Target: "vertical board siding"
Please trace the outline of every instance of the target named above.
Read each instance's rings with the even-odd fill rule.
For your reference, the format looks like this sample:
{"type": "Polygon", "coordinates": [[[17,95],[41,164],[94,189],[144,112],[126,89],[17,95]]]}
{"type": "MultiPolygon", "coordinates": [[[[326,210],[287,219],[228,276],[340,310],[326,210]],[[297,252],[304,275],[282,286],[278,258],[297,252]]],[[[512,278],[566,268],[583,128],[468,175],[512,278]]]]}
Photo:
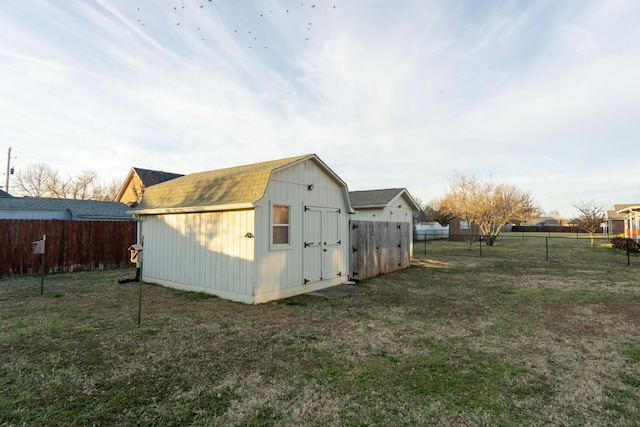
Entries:
{"type": "Polygon", "coordinates": [[[101,268],[114,268],[130,266],[128,246],[136,242],[136,221],[74,221],[52,220],[0,220],[0,276],[7,276],[37,273],[40,269],[41,255],[33,255],[32,241],[42,240],[42,235],[46,235],[45,272],[63,272],[101,268]]]}
{"type": "Polygon", "coordinates": [[[249,210],[234,211],[154,215],[143,216],[141,232],[145,239],[145,257],[143,277],[145,281],[156,281],[167,284],[181,285],[190,289],[214,294],[216,290],[245,295],[253,295],[253,285],[251,272],[253,267],[253,239],[244,237],[249,230],[246,225],[253,222],[253,211],[249,210]]]}
{"type": "Polygon", "coordinates": [[[304,206],[320,208],[339,209],[340,213],[336,219],[338,223],[338,240],[342,241],[335,258],[335,267],[346,276],[349,259],[347,250],[348,230],[347,207],[345,195],[346,189],[314,161],[305,161],[273,173],[264,197],[257,205],[255,238],[256,250],[256,295],[284,291],[304,286],[304,267],[305,263],[304,248],[304,206]],[[290,218],[291,244],[289,249],[273,249],[270,244],[271,234],[270,212],[272,203],[290,205],[290,218]],[[307,189],[313,183],[313,190],[307,189]]]}
{"type": "Polygon", "coordinates": [[[359,280],[410,266],[411,228],[411,224],[406,222],[384,222],[356,221],[352,220],[349,227],[350,277],[359,280]]]}

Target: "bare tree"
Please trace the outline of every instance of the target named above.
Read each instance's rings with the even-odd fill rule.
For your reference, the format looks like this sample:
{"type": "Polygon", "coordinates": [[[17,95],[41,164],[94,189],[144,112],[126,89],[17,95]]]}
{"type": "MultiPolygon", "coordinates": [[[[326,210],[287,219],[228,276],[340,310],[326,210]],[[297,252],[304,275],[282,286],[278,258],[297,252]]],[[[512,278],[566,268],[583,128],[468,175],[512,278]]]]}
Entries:
{"type": "Polygon", "coordinates": [[[18,193],[32,197],[44,197],[48,195],[48,184],[50,177],[53,172],[50,167],[42,163],[28,164],[27,167],[18,171],[16,175],[16,182],[19,188],[18,193]]]}
{"type": "Polygon", "coordinates": [[[589,233],[590,237],[591,246],[595,246],[595,237],[594,235],[602,225],[606,218],[604,206],[592,200],[590,201],[582,201],[574,206],[579,212],[579,218],[581,221],[580,228],[589,233]]]}
{"type": "Polygon", "coordinates": [[[60,174],[56,171],[51,170],[46,184],[47,190],[47,195],[52,196],[58,198],[68,198],[71,188],[72,178],[62,178],[60,174]]]}
{"type": "Polygon", "coordinates": [[[493,245],[499,234],[502,227],[511,221],[520,220],[529,220],[539,212],[530,195],[520,191],[513,186],[504,184],[497,185],[490,180],[480,180],[473,176],[456,175],[449,185],[449,191],[441,201],[442,211],[452,217],[457,217],[462,221],[466,222],[468,226],[461,229],[470,250],[480,229],[487,245],[493,245]]]}
{"type": "Polygon", "coordinates": [[[421,212],[423,220],[427,222],[436,222],[443,226],[447,226],[452,217],[446,212],[442,209],[440,200],[434,200],[428,204],[424,205],[421,212]]]}
{"type": "Polygon", "coordinates": [[[481,182],[474,176],[468,177],[461,174],[456,174],[449,184],[449,191],[445,195],[441,201],[441,207],[444,212],[452,217],[457,217],[462,221],[467,223],[468,227],[461,227],[461,231],[470,251],[476,238],[477,226],[482,223],[483,219],[482,203],[483,195],[481,182]]]}
{"type": "Polygon", "coordinates": [[[79,176],[63,178],[61,174],[42,163],[30,164],[16,174],[16,181],[18,185],[20,194],[32,197],[47,197],[81,199],[89,199],[94,198],[94,190],[97,185],[98,177],[96,171],[83,171],[79,176]]]}
{"type": "Polygon", "coordinates": [[[94,171],[83,171],[83,173],[72,179],[70,189],[70,195],[72,199],[91,199],[93,195],[93,187],[95,182],[97,182],[97,173],[94,171]]]}
{"type": "Polygon", "coordinates": [[[122,184],[122,180],[118,179],[114,179],[108,184],[96,184],[93,189],[93,194],[92,198],[103,201],[114,201],[122,184]]]}
{"type": "Polygon", "coordinates": [[[486,193],[483,211],[483,222],[479,225],[487,245],[492,246],[497,238],[502,228],[510,222],[515,220],[526,221],[531,219],[538,213],[538,209],[535,205],[532,197],[528,194],[520,191],[513,186],[504,184],[494,185],[490,182],[483,188],[486,193]]]}

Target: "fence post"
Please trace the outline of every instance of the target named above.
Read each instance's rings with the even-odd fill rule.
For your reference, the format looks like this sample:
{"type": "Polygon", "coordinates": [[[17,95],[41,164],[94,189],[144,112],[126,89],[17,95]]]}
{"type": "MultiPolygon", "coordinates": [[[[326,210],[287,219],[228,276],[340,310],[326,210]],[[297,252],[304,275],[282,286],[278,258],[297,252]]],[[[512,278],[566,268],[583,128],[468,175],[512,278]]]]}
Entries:
{"type": "Polygon", "coordinates": [[[546,253],[546,260],[549,261],[549,250],[548,243],[549,237],[545,237],[546,253]]]}
{"type": "Polygon", "coordinates": [[[42,254],[41,263],[41,294],[43,294],[44,290],[44,285],[45,265],[45,254],[42,254]]]}

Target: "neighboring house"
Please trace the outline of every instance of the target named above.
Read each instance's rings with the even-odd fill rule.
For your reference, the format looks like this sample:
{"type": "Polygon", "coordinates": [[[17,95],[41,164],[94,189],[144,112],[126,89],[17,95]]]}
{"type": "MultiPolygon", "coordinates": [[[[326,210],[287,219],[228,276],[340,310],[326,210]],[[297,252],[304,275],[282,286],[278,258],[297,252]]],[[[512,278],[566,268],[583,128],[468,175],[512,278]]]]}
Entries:
{"type": "Polygon", "coordinates": [[[0,219],[57,220],[133,220],[129,206],[122,203],[90,200],[63,199],[57,198],[8,197],[0,197],[0,219]]]}
{"type": "Polygon", "coordinates": [[[139,243],[144,246],[142,280],[174,288],[212,294],[228,299],[248,303],[260,303],[333,286],[348,280],[349,260],[348,235],[348,215],[352,212],[347,185],[315,154],[301,156],[188,175],[147,188],[141,203],[133,212],[138,216],[139,243]]]}
{"type": "Polygon", "coordinates": [[[0,190],[0,198],[9,197],[14,197],[12,196],[8,193],[2,190],[0,190]]]}
{"type": "Polygon", "coordinates": [[[552,217],[539,217],[529,221],[520,222],[517,226],[530,227],[559,227],[568,225],[567,221],[563,219],[559,219],[552,217]]]}
{"type": "Polygon", "coordinates": [[[122,202],[131,207],[135,207],[140,201],[146,188],[164,182],[183,176],[182,174],[172,173],[133,167],[129,172],[120,189],[115,199],[116,202],[122,202]]]}
{"type": "Polygon", "coordinates": [[[625,215],[618,212],[627,208],[632,207],[637,205],[633,204],[614,204],[613,209],[606,211],[605,229],[604,230],[605,233],[613,236],[623,234],[625,233],[625,215]]]}
{"type": "Polygon", "coordinates": [[[566,226],[577,228],[579,228],[582,226],[583,222],[581,219],[577,218],[574,218],[568,222],[566,226]]]}
{"type": "Polygon", "coordinates": [[[535,225],[538,226],[545,226],[558,227],[563,225],[561,220],[551,217],[540,217],[535,221],[535,225]]]}
{"type": "Polygon", "coordinates": [[[630,238],[635,240],[640,243],[640,204],[636,205],[630,205],[626,207],[619,210],[618,214],[624,215],[624,234],[626,238],[630,238]]]}

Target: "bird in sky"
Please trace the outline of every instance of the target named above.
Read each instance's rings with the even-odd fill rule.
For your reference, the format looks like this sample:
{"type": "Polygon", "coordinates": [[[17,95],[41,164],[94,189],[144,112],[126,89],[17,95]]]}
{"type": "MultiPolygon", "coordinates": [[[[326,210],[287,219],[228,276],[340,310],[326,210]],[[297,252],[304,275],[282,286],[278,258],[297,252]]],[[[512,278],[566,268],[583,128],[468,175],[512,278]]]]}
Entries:
{"type": "MultiPolygon", "coordinates": [[[[204,11],[204,7],[206,3],[199,2],[199,4],[186,3],[182,5],[175,5],[171,6],[176,12],[179,8],[185,15],[181,17],[180,21],[176,21],[175,26],[183,30],[195,29],[200,33],[198,37],[203,41],[206,39],[202,32],[207,30],[196,25],[191,24],[189,11],[198,10],[204,11]]],[[[250,30],[243,34],[248,34],[257,44],[259,37],[261,45],[263,41],[267,43],[263,46],[263,50],[268,48],[268,41],[263,39],[265,39],[264,34],[260,36],[261,33],[260,28],[253,28],[250,30]]],[[[307,31],[304,41],[309,41],[311,37],[311,29],[314,28],[314,32],[320,28],[310,22],[303,18],[303,23],[306,23],[307,31]]],[[[301,13],[304,15],[307,14],[294,9],[288,8],[283,11],[294,19],[301,13]]],[[[266,11],[258,11],[259,17],[263,19],[259,22],[265,22],[266,25],[272,24],[267,14],[266,16],[266,11]]],[[[313,4],[301,2],[300,6],[308,11],[313,10],[315,11],[317,4],[313,4]]],[[[232,31],[238,36],[242,38],[241,33],[242,28],[237,28],[232,31]]],[[[139,15],[137,20],[142,26],[146,25],[139,15]]],[[[269,14],[274,14],[273,9],[269,9],[269,14]]],[[[254,43],[252,42],[248,47],[252,49],[254,43]]],[[[331,7],[336,10],[336,4],[331,7]]],[[[215,13],[215,9],[208,9],[213,11],[215,13]]],[[[213,0],[208,0],[210,4],[213,0]]],[[[136,10],[140,11],[139,6],[136,10]]],[[[279,13],[276,9],[275,14],[279,13]]],[[[308,12],[312,14],[316,12],[308,12]]]]}

